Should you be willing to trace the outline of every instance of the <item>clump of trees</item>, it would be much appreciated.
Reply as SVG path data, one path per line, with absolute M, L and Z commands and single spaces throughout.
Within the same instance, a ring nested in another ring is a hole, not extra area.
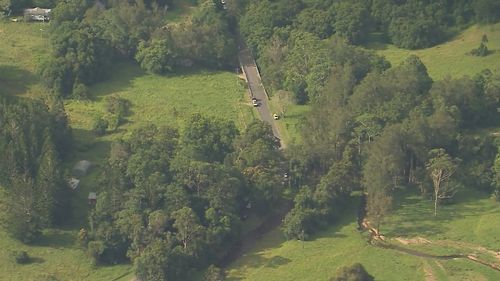
M 359 44 L 370 38 L 369 33 L 377 33 L 383 38 L 402 48 L 414 49 L 428 47 L 446 40 L 454 31 L 471 23 L 478 22 L 493 23 L 499 20 L 497 9 L 488 11 L 487 7 L 492 8 L 499 4 L 493 0 L 463 1 L 423 1 L 419 0 L 403 1 L 382 0 L 370 1 L 355 0 L 327 1 L 315 0 L 311 1 L 259 0 L 242 2 L 243 12 L 238 15 L 241 35 L 256 56 L 263 78 L 271 93 L 283 90 L 294 93 L 296 103 L 302 104 L 311 101 L 316 102 L 322 93 L 332 69 L 332 65 L 345 64 L 336 60 L 339 56 L 350 61 L 366 59 L 367 55 L 360 49 L 343 47 L 343 44 Z M 369 60 L 378 60 L 378 64 L 364 61 L 358 63 L 367 67 L 376 67 L 382 70 L 388 67 L 387 63 L 372 54 Z M 485 56 L 489 51 L 484 43 L 472 53 Z M 351 52 L 351 58 L 343 54 L 338 52 Z
M 129 138 L 113 143 L 107 165 L 103 172 L 101 184 L 104 188 L 99 194 L 95 208 L 90 215 L 90 230 L 82 232 L 82 242 L 95 264 L 104 264 L 129 260 L 133 262 L 136 274 L 141 280 L 185 280 L 193 271 L 202 269 L 224 257 L 238 238 L 242 219 L 252 213 L 260 213 L 270 209 L 281 198 L 282 186 L 278 174 L 281 157 L 270 126 L 262 122 L 251 123 L 241 135 L 232 122 L 192 115 L 181 134 L 174 128 L 149 126 L 134 131 Z M 223 273 L 215 267 L 210 267 L 205 276 L 205 280 L 223 280 Z
M 118 59 L 135 59 L 145 71 L 161 74 L 195 66 L 218 69 L 226 67 L 235 62 L 236 46 L 228 23 L 229 19 L 223 9 L 210 0 L 200 1 L 192 17 L 180 23 L 170 24 L 165 21 L 167 12 L 164 6 L 173 4 L 169 1 L 134 1 L 122 0 L 106 1 L 106 8 L 87 0 L 77 0 L 75 1 L 60 1 L 52 11 L 50 33 L 53 56 L 41 66 L 40 72 L 47 86 L 61 97 L 86 98 L 86 86 L 106 78 L 112 66 L 112 62 Z
M 5 194 L 2 198 L 2 204 L 5 208 L 4 224 L 5 228 L 11 235 L 20 240 L 27 243 L 36 241 L 44 228 L 63 222 L 68 211 L 67 204 L 67 188 L 63 179 L 61 160 L 69 152 L 71 144 L 71 134 L 61 103 L 57 102 L 52 103 L 48 106 L 38 101 L 32 101 L 1 98 L 0 103 L 0 164 L 0 185 L 4 187 Z
M 488 38 L 486 34 L 485 33 L 482 37 L 481 42 L 478 48 L 471 50 L 470 54 L 475 56 L 479 56 L 483 57 L 488 55 L 490 52 L 486 45 L 488 42 Z
M 300 178 L 301 185 L 297 186 L 294 206 L 283 222 L 283 230 L 288 238 L 303 239 L 320 229 L 329 221 L 334 221 L 337 214 L 342 211 L 344 203 L 352 190 L 361 190 L 366 193 L 366 214 L 372 226 L 378 230 L 383 224 L 384 218 L 391 209 L 393 194 L 403 187 L 417 188 L 423 196 L 433 198 L 435 214 L 441 203 L 453 200 L 453 195 L 464 188 L 475 188 L 494 194 L 496 189 L 493 170 L 496 147 L 492 136 L 469 134 L 470 129 L 496 127 L 499 119 L 500 92 L 498 86 L 500 77 L 487 70 L 474 76 L 455 79 L 448 78 L 441 81 L 432 81 L 418 57 L 410 56 L 402 64 L 389 68 L 383 63 L 371 54 L 360 52 L 353 58 L 343 58 L 342 54 L 356 51 L 354 47 L 339 45 L 335 63 L 330 66 L 329 77 L 316 101 L 312 101 L 312 109 L 302 127 L 303 144 L 293 149 L 290 158 L 294 171 L 291 176 Z
M 417 0 L 401 1 L 383 0 L 365 1 L 361 0 L 351 1 L 344 0 L 338 1 L 325 1 L 321 0 L 305 1 L 296 0 L 292 1 L 284 0 L 273 1 L 265 0 L 243 1 L 246 5 L 243 14 L 240 19 L 241 32 L 247 43 L 259 56 L 266 47 L 272 45 L 269 40 L 278 33 L 296 31 L 308 32 L 320 39 L 328 38 L 333 35 L 343 37 L 349 44 L 359 44 L 365 41 L 371 32 L 380 32 L 391 42 L 400 47 L 412 49 L 428 47 L 441 42 L 448 38 L 454 29 L 462 27 L 474 22 L 483 23 L 492 23 L 500 21 L 499 5 L 497 0 L 485 0 L 469 1 L 465 0 L 443 1 L 427 1 Z

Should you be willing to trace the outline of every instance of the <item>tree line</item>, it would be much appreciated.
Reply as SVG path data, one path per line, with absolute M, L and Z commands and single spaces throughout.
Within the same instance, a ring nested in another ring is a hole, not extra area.
M 105 78 L 112 69 L 113 62 L 125 59 L 134 59 L 146 71 L 159 74 L 197 67 L 216 69 L 225 68 L 234 64 L 236 48 L 227 14 L 218 1 L 204 0 L 197 5 L 192 16 L 180 22 L 167 23 L 166 17 L 170 10 L 170 1 L 146 1 L 140 0 L 132 1 L 124 0 L 102 1 L 101 6 L 90 0 L 59 1 L 51 13 L 50 36 L 52 56 L 40 66 L 40 72 L 47 87 L 60 96 L 65 97 L 86 98 L 88 86 Z
M 65 182 L 62 161 L 71 148 L 71 132 L 61 103 L 57 101 L 43 103 L 39 101 L 0 97 L 0 159 L 0 184 L 3 188 L 2 205 L 5 210 L 1 218 L 5 229 L 14 237 L 24 242 L 29 243 L 36 241 L 44 228 L 63 223 L 70 210 L 68 206 L 68 189 Z
M 344 63 L 332 65 L 330 75 L 318 102 L 312 103 L 312 108 L 302 127 L 302 144 L 298 145 L 290 157 L 295 177 L 299 177 L 304 184 L 296 192 L 294 207 L 284 220 L 283 230 L 288 237 L 303 239 L 337 218 L 351 192 L 359 190 L 366 193 L 366 211 L 371 221 L 377 229 L 391 208 L 393 194 L 403 187 L 416 188 L 424 198 L 432 198 L 434 202 L 434 214 L 438 212 L 439 205 L 453 200 L 455 193 L 465 189 L 476 189 L 490 194 L 498 200 L 498 175 L 494 165 L 498 144 L 491 134 L 480 133 L 481 128 L 485 129 L 498 126 L 500 102 L 500 76 L 487 70 L 470 77 L 434 81 L 430 78 L 424 65 L 417 56 L 410 56 L 400 65 L 391 67 L 380 58 L 373 60 L 374 54 L 360 52 L 355 56 L 346 56 Z M 338 48 L 356 49 L 346 45 Z
M 316 0 L 310 1 L 261 0 L 257 1 L 239 1 L 237 7 L 241 10 L 238 14 L 240 32 L 247 45 L 253 50 L 266 85 L 271 88 L 271 92 L 284 89 L 294 95 L 297 102 L 302 103 L 316 99 L 321 92 L 330 72 L 330 66 L 335 64 L 336 56 L 330 42 L 339 38 L 349 44 L 358 45 L 373 40 L 374 36 L 403 48 L 414 49 L 428 47 L 442 42 L 459 30 L 473 23 L 492 23 L 500 21 L 500 7 L 498 1 L 488 0 L 464 1 L 460 0 L 452 1 L 445 0 L 435 1 L 413 0 L 404 1 L 382 0 L 358 0 L 352 1 Z

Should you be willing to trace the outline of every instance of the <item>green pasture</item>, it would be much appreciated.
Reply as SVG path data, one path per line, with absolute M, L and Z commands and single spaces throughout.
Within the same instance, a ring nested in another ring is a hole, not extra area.
M 0 93 L 12 95 L 40 96 L 44 91 L 40 84 L 40 80 L 37 74 L 37 68 L 40 62 L 49 55 L 48 28 L 48 23 L 35 23 L 13 22 L 4 21 L 0 20 Z
M 299 143 L 301 142 L 300 127 L 303 120 L 311 109 L 311 105 L 299 105 L 293 104 L 287 106 L 286 110 L 285 115 L 281 116 L 279 120 L 275 121 L 277 125 L 282 138 L 286 144 Z M 272 112 L 279 114 L 279 106 L 277 103 L 277 98 L 271 95 L 269 105 Z
M 427 49 L 413 50 L 400 49 L 393 45 L 382 43 L 376 40 L 372 40 L 367 44 L 367 48 L 376 50 L 378 54 L 385 56 L 393 65 L 397 65 L 410 55 L 414 54 L 418 56 L 426 66 L 431 77 L 435 80 L 441 80 L 448 76 L 458 78 L 466 75 L 472 76 L 485 69 L 489 69 L 497 73 L 500 71 L 500 24 L 479 26 L 474 25 L 460 33 L 446 42 Z M 470 51 L 480 45 L 483 35 L 487 35 L 488 41 L 486 45 L 492 54 L 484 57 L 479 57 L 470 55 Z
M 378 280 L 425 280 L 426 271 L 430 271 L 435 280 L 499 280 L 500 272 L 480 264 L 463 259 L 442 260 L 414 256 L 394 250 L 376 247 L 367 243 L 367 235 L 357 232 L 356 211 L 358 201 L 354 199 L 350 207 L 340 221 L 315 236 L 309 241 L 286 241 L 280 231 L 276 230 L 264 236 L 253 250 L 232 264 L 228 270 L 230 280 L 317 281 L 325 281 L 334 276 L 339 267 L 359 262 Z M 483 260 L 500 265 L 500 261 L 494 254 L 500 247 L 500 224 L 500 205 L 490 200 L 486 195 L 476 191 L 465 191 L 458 195 L 456 203 L 444 206 L 439 210 L 437 218 L 433 216 L 432 201 L 425 200 L 411 192 L 402 192 L 397 197 L 394 212 L 382 226 L 381 230 L 389 243 L 431 254 L 441 255 L 450 254 L 469 254 L 474 253 Z M 403 244 L 395 238 L 406 240 L 421 238 L 429 240 L 430 244 L 416 243 Z

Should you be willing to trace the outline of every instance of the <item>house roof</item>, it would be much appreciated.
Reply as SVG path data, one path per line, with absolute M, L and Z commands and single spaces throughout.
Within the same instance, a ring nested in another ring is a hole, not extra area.
M 74 190 L 79 186 L 80 180 L 79 180 L 75 178 L 70 178 L 68 181 L 68 183 L 69 187 L 73 189 Z
M 96 200 L 97 198 L 97 194 L 94 192 L 90 192 L 88 196 L 88 199 L 91 200 Z
M 25 9 L 24 12 L 25 14 L 36 15 L 49 15 L 51 11 L 51 9 L 45 9 L 37 7 L 35 8 L 29 9 Z

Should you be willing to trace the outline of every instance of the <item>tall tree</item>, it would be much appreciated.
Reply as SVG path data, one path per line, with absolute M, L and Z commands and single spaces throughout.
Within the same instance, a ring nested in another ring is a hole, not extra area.
M 188 207 L 185 207 L 172 213 L 172 216 L 175 221 L 173 225 L 174 228 L 177 229 L 177 238 L 182 244 L 183 251 L 187 254 L 195 256 L 198 250 L 200 245 L 198 244 L 202 239 L 203 227 L 199 224 L 199 219 L 192 209 Z
M 499 152 L 496 157 L 494 164 L 495 179 L 495 183 L 493 197 L 498 201 L 500 201 L 500 150 L 499 148 Z
M 392 196 L 391 197 L 392 190 L 398 186 L 398 181 L 403 170 L 404 164 L 404 154 L 402 149 L 401 130 L 399 126 L 387 127 L 383 134 L 372 145 L 369 150 L 367 159 L 363 167 L 363 178 L 362 182 L 367 194 L 367 204 L 366 209 L 369 219 L 375 226 L 378 232 L 385 216 L 388 214 L 391 206 Z
M 453 188 L 454 188 L 451 184 L 451 180 L 456 171 L 458 167 L 459 159 L 453 159 L 444 149 L 440 148 L 441 149 L 432 149 L 429 153 L 429 160 L 426 165 L 429 175 L 432 180 L 434 188 L 434 216 L 438 215 L 437 214 L 437 209 L 439 201 L 453 195 Z

